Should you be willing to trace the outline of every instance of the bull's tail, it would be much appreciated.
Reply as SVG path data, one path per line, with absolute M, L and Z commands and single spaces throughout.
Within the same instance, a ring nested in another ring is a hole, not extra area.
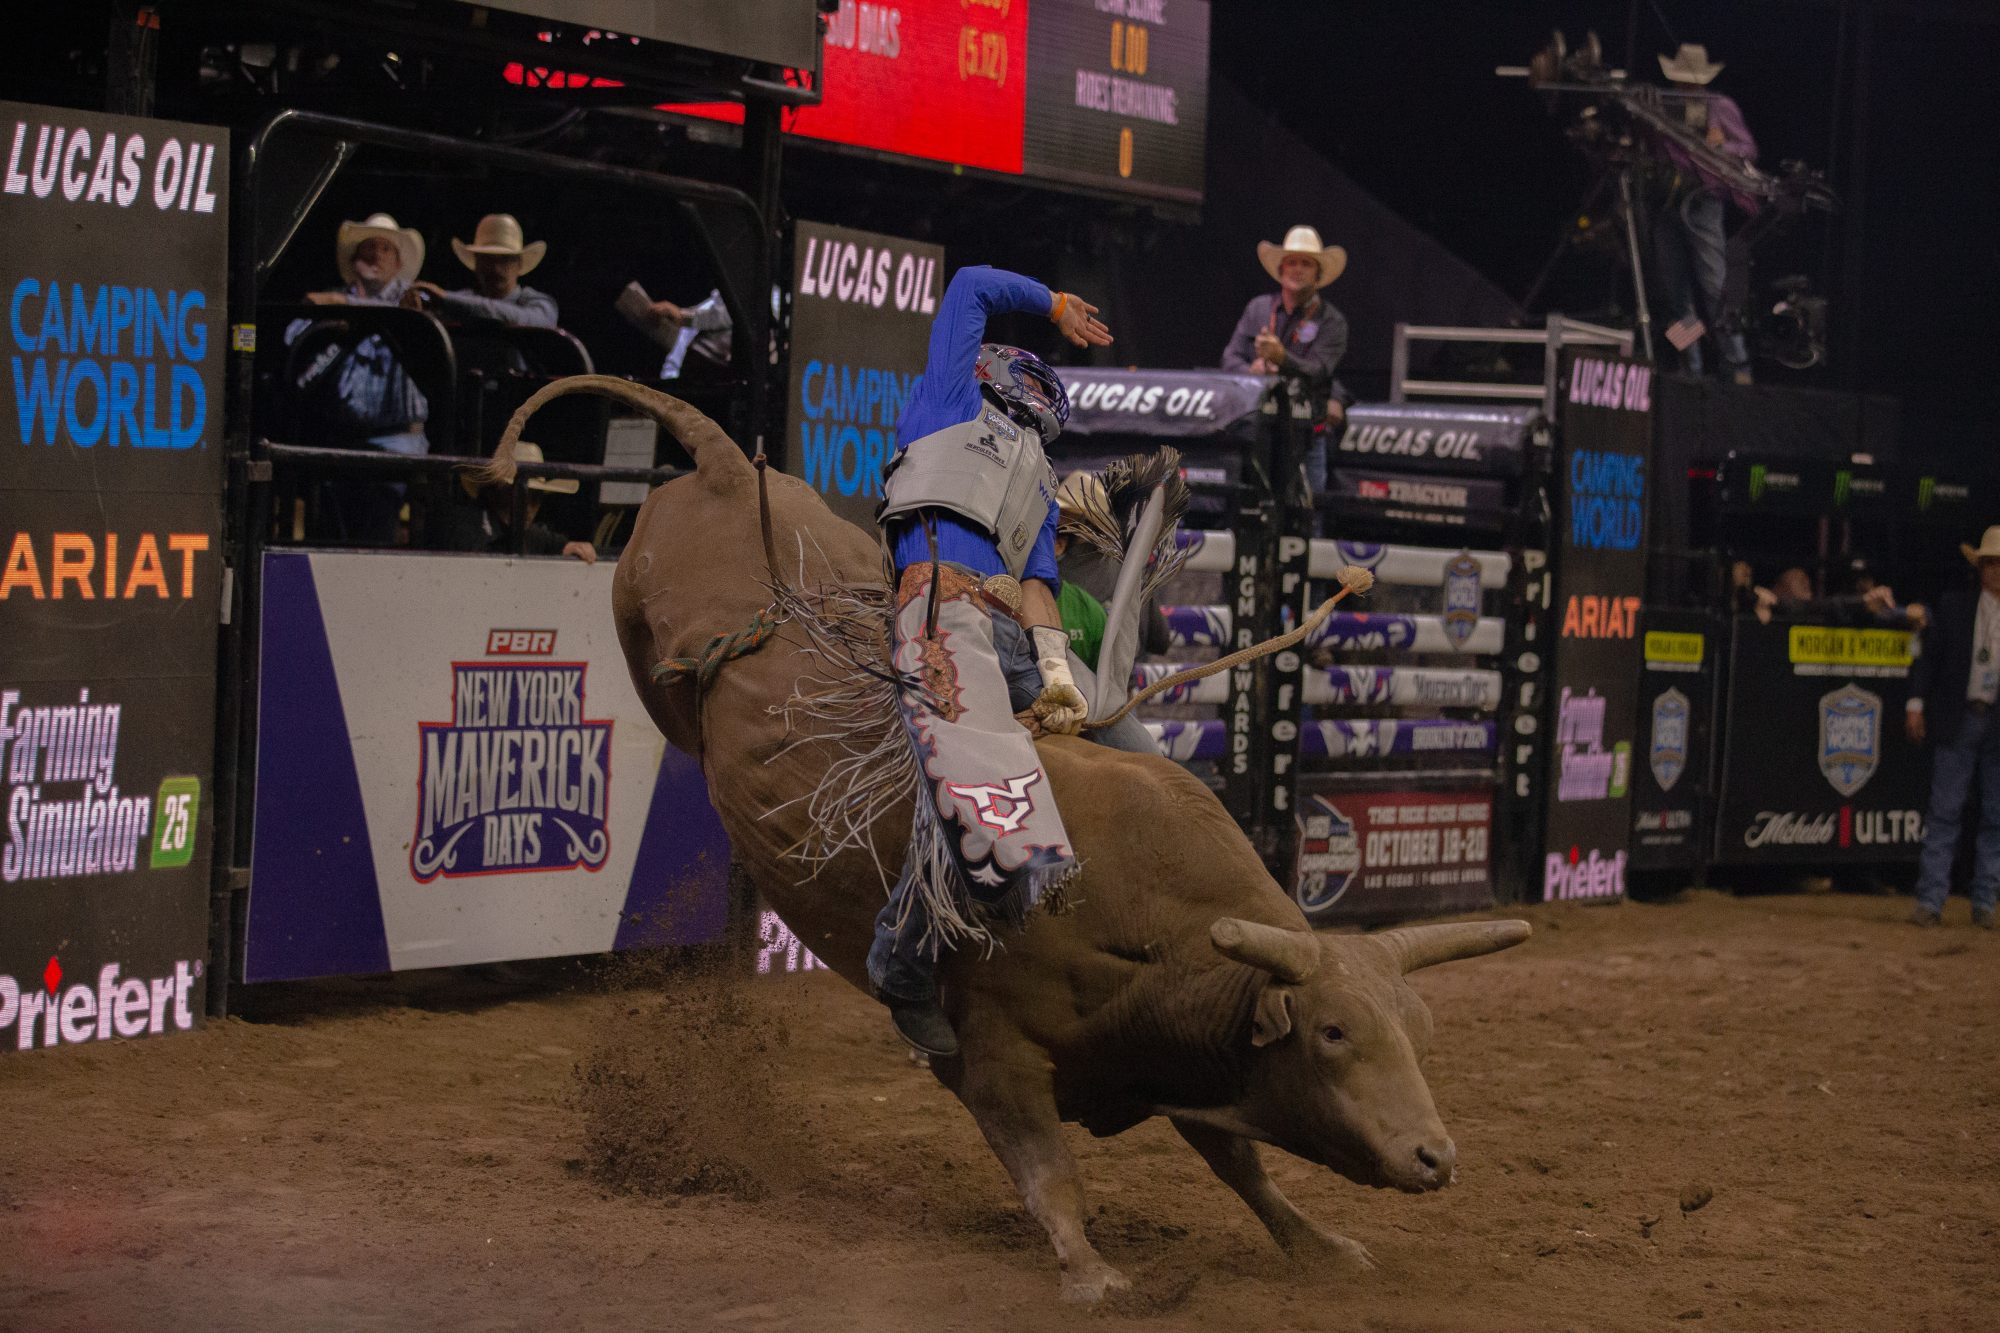
M 637 408 L 666 428 L 696 461 L 697 474 L 714 489 L 722 490 L 750 480 L 755 471 L 740 447 L 711 418 L 683 400 L 651 388 L 609 375 L 591 374 L 566 377 L 539 389 L 512 414 L 492 458 L 473 472 L 484 483 L 510 484 L 516 475 L 515 446 L 532 414 L 555 398 L 579 392 L 597 393 Z

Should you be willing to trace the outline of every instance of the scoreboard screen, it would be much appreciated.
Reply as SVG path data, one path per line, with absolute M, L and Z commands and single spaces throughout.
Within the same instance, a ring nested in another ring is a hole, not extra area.
M 1210 4 L 1197 0 L 842 0 L 825 36 L 822 103 L 786 113 L 787 132 L 809 139 L 1049 181 L 1189 202 L 1203 197 Z M 665 108 L 740 122 L 739 105 Z

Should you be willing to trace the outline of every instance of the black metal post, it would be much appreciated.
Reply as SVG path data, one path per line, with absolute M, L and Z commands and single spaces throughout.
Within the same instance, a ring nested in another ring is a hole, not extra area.
M 153 115 L 157 80 L 157 54 L 160 22 L 156 5 L 128 0 L 115 0 L 110 6 L 106 75 L 105 108 L 108 113 L 145 117 Z
M 1272 615 L 1265 634 L 1282 633 L 1301 623 L 1309 611 L 1310 548 L 1316 507 L 1302 467 L 1311 439 L 1314 404 L 1302 390 L 1288 390 L 1281 391 L 1274 435 L 1276 448 L 1275 545 L 1270 576 Z M 1258 846 L 1272 874 L 1290 890 L 1295 877 L 1297 791 L 1305 711 L 1303 702 L 1304 666 L 1308 648 L 1303 645 L 1276 653 L 1262 664 L 1265 703 L 1263 737 L 1265 777 L 1264 803 L 1259 815 Z
M 784 279 L 776 270 L 775 258 L 780 251 L 780 235 L 783 230 L 781 188 L 783 141 L 781 106 L 765 99 L 750 99 L 746 101 L 743 140 L 746 189 L 759 214 L 760 229 L 752 296 L 745 310 L 750 356 L 750 388 L 746 432 L 758 450 L 768 450 L 774 442 L 766 439 L 767 423 L 774 420 L 769 349 L 771 330 L 770 290 Z M 787 382 L 781 374 L 776 383 Z

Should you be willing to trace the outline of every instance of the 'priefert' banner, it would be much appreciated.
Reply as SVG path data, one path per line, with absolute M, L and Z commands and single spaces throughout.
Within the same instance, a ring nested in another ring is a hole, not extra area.
M 808 480 L 838 515 L 869 529 L 882 495 L 882 472 L 896 451 L 901 410 L 926 363 L 931 326 L 943 288 L 942 247 L 802 221 L 796 227 L 785 470 Z
M 172 1032 L 193 1026 L 205 1001 L 216 651 L 221 592 L 222 391 L 226 336 L 228 138 L 221 128 L 0 102 L 0 285 L 5 297 L 5 366 L 0 372 L 0 778 L 0 1049 L 23 1050 Z

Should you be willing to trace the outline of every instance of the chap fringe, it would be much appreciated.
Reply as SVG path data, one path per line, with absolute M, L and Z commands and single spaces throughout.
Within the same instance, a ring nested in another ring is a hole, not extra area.
M 904 914 L 920 896 L 932 925 L 924 938 L 925 947 L 976 948 L 989 955 L 1000 946 L 993 925 L 1021 926 L 1036 907 L 1054 914 L 1067 909 L 1069 887 L 1078 868 L 1072 865 L 1034 873 L 1001 900 L 987 903 L 972 893 L 950 844 L 951 833 L 923 788 L 918 760 L 902 723 L 899 695 L 925 689 L 920 679 L 894 670 L 891 651 L 892 591 L 878 582 L 807 584 L 802 542 L 799 578 L 773 589 L 780 616 L 805 632 L 804 654 L 813 661 L 786 700 L 771 710 L 784 718 L 790 736 L 779 757 L 804 744 L 825 747 L 827 766 L 811 792 L 777 807 L 771 814 L 805 802 L 809 830 L 786 854 L 803 865 L 808 882 L 836 857 L 859 849 L 867 854 L 887 895 L 907 875 L 914 891 L 903 899 Z M 910 840 L 902 867 L 885 866 L 876 846 L 876 825 L 905 803 L 913 810 Z

